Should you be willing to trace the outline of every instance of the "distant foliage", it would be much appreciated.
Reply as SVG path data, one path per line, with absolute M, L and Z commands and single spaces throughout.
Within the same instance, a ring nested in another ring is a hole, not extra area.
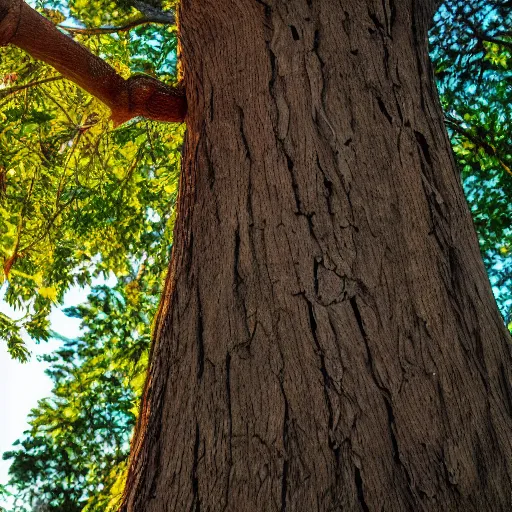
M 6 341 L 12 356 L 22 360 L 28 355 L 20 334 L 24 329 L 35 339 L 44 340 L 52 336 L 46 319 L 52 306 L 59 303 L 70 286 L 89 284 L 95 276 L 115 274 L 118 283 L 113 288 L 95 286 L 85 304 L 66 312 L 82 320 L 84 335 L 76 340 L 62 340 L 61 348 L 48 358 L 54 391 L 31 412 L 30 429 L 5 457 L 12 461 L 10 486 L 0 488 L 0 495 L 12 492 L 18 499 L 12 512 L 113 512 L 123 487 L 130 436 L 145 375 L 152 324 L 170 252 L 183 127 L 136 120 L 114 130 L 104 107 L 46 66 L 36 62 L 14 48 L 0 50 L 0 261 L 9 277 L 6 299 L 25 314 L 19 321 L 0 314 L 0 338 Z M 510 320 L 512 286 L 511 191 L 512 186 L 511 111 L 512 98 L 511 77 L 512 18 L 510 1 L 476 0 L 446 0 L 436 17 L 431 33 L 431 51 L 448 129 L 480 239 L 482 252 L 503 314 Z M 76 38 L 107 59 L 124 76 L 140 71 L 173 82 L 176 74 L 176 39 L 174 27 L 150 24 L 122 32 L 98 35 L 74 34 Z M 41 11 L 55 22 L 68 26 L 118 26 L 171 8 L 174 2 L 118 0 L 66 0 L 41 3 Z
M 512 2 L 508 0 L 446 0 L 435 17 L 435 24 L 431 31 L 431 51 L 447 127 L 452 143 L 456 160 L 461 171 L 465 189 L 479 237 L 482 253 L 501 310 L 508 324 L 512 321 L 512 89 Z
M 19 504 L 15 510 L 29 512 L 35 506 L 44 504 L 48 512 L 113 511 L 121 493 L 129 445 L 129 436 L 136 418 L 138 402 L 146 373 L 151 327 L 150 320 L 155 310 L 158 292 L 160 288 L 158 268 L 141 264 L 137 275 L 127 276 L 114 287 L 100 286 L 94 288 L 86 304 L 66 311 L 69 316 L 80 318 L 86 334 L 78 340 L 63 340 L 62 347 L 53 355 L 45 358 L 52 364 L 48 372 L 55 385 L 51 397 L 41 400 L 31 415 L 31 428 L 17 445 L 15 451 L 7 452 L 4 456 L 12 459 L 11 482 L 18 489 L 16 494 Z

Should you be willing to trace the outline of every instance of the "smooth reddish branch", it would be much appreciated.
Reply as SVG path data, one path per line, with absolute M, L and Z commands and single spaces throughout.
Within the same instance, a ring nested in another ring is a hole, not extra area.
M 187 108 L 185 95 L 183 89 L 171 87 L 155 79 L 145 76 L 135 76 L 125 80 L 109 65 L 70 37 L 61 32 L 48 20 L 35 11 L 22 0 L 0 0 L 0 46 L 12 44 L 26 51 L 34 58 L 48 63 L 69 79 L 107 105 L 111 109 L 113 122 L 118 125 L 138 116 L 159 121 L 184 122 Z

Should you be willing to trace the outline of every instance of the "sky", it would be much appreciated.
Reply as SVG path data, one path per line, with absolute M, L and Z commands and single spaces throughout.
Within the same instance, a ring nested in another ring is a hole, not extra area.
M 37 344 L 26 336 L 26 344 L 32 354 L 29 362 L 24 364 L 13 360 L 7 351 L 5 342 L 0 341 L 0 456 L 6 451 L 10 450 L 13 442 L 20 438 L 24 430 L 28 428 L 27 417 L 31 409 L 36 406 L 39 399 L 49 396 L 52 388 L 51 379 L 43 373 L 49 364 L 37 360 L 37 355 L 50 352 L 59 346 L 59 342 L 55 340 L 45 343 Z M 50 316 L 51 325 L 53 330 L 62 335 L 69 338 L 76 337 L 80 334 L 80 320 L 66 317 L 62 312 L 62 308 L 76 305 L 86 300 L 90 288 L 81 288 L 75 287 L 67 292 L 64 299 L 64 306 L 59 309 L 55 307 Z M 7 305 L 2 299 L 5 292 L 5 286 L 0 291 L 0 311 L 14 318 L 20 314 Z M 0 460 L 0 484 L 6 484 L 8 478 L 7 473 L 10 462 Z

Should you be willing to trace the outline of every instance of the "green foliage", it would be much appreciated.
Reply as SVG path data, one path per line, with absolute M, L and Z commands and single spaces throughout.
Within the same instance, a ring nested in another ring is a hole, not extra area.
M 431 32 L 431 51 L 447 127 L 451 138 L 455 157 L 460 168 L 465 189 L 479 237 L 483 257 L 501 310 L 508 322 L 512 320 L 512 230 L 510 220 L 512 216 L 512 138 L 512 43 L 512 19 L 510 2 L 506 0 L 474 0 L 470 2 L 459 0 L 445 0 L 435 19 L 435 24 Z
M 53 304 L 59 303 L 69 286 L 90 284 L 92 278 L 112 271 L 117 276 L 127 275 L 134 260 L 140 261 L 146 254 L 168 252 L 170 244 L 169 224 L 177 187 L 179 156 L 183 127 L 137 120 L 114 130 L 105 107 L 75 86 L 59 78 L 56 72 L 14 48 L 2 48 L 0 52 L 0 144 L 0 261 L 9 280 L 5 300 L 23 313 L 21 321 L 0 318 L 0 335 L 7 343 L 12 355 L 21 359 L 27 356 L 19 335 L 23 328 L 34 340 L 47 340 L 49 335 L 47 317 Z M 146 67 L 165 79 L 167 70 L 174 57 L 175 37 L 165 27 L 145 29 L 146 35 L 117 34 L 96 36 L 77 36 L 94 51 L 106 52 L 120 73 L 127 75 Z M 167 65 L 157 66 L 155 55 L 145 48 L 153 42 L 155 30 L 165 42 L 157 46 L 158 59 L 165 60 L 164 50 L 168 52 Z M 81 12 L 83 19 L 98 17 L 94 2 Z
M 0 339 L 5 341 L 12 356 L 24 361 L 29 355 L 20 335 L 26 331 L 34 340 L 45 340 L 52 336 L 47 319 L 51 308 L 59 305 L 69 287 L 89 285 L 97 278 L 115 276 L 117 284 L 113 288 L 94 286 L 85 305 L 68 310 L 67 314 L 81 319 L 85 334 L 76 340 L 61 339 L 61 348 L 47 359 L 54 386 L 51 397 L 41 401 L 30 415 L 30 429 L 5 458 L 12 461 L 9 486 L 0 490 L 17 497 L 13 512 L 44 512 L 103 511 L 113 509 L 122 489 L 131 432 L 145 375 L 152 319 L 157 307 L 170 252 L 174 204 L 176 200 L 183 126 L 153 123 L 138 118 L 114 130 L 105 107 L 42 63 L 36 62 L 18 49 L 0 47 L 0 262 L 9 278 L 4 284 L 5 300 L 21 312 L 19 321 L 0 314 Z M 173 27 L 142 25 L 128 33 L 73 36 L 106 59 L 124 76 L 143 71 L 166 81 L 174 81 L 176 37 Z M 50 19 L 72 26 L 74 18 L 86 26 L 121 25 L 139 15 L 127 2 L 117 6 L 110 2 L 46 2 L 40 8 Z
M 128 439 L 136 417 L 138 401 L 145 378 L 151 329 L 150 321 L 155 309 L 163 269 L 161 264 L 142 263 L 137 271 L 119 281 L 112 289 L 104 285 L 94 287 L 88 298 L 87 304 L 68 309 L 67 316 L 80 318 L 84 334 L 79 340 L 64 340 L 60 349 L 44 359 L 52 364 L 47 372 L 55 384 L 51 397 L 40 401 L 31 414 L 31 427 L 14 451 L 5 453 L 4 457 L 13 461 L 10 469 L 11 483 L 18 489 L 16 510 L 28 512 L 43 504 L 47 512 L 78 512 L 82 510 L 99 511 L 113 510 L 122 489 L 121 484 L 129 448 Z
M 113 287 L 94 286 L 86 304 L 68 310 L 69 315 L 81 319 L 84 332 L 78 340 L 63 339 L 60 349 L 47 358 L 54 387 L 51 397 L 41 401 L 31 414 L 30 429 L 6 457 L 12 461 L 10 487 L 0 489 L 0 497 L 13 489 L 18 501 L 13 512 L 44 510 L 48 512 L 99 512 L 113 510 L 122 490 L 130 434 L 144 380 L 152 318 L 162 286 L 171 243 L 172 209 L 176 196 L 182 127 L 137 120 L 114 130 L 103 106 L 48 68 L 15 49 L 0 49 L 0 158 L 0 260 L 10 273 L 6 299 L 25 313 L 18 322 L 0 315 L 0 339 L 6 340 L 12 355 L 22 360 L 28 356 L 20 336 L 24 329 L 35 339 L 43 340 L 51 336 L 46 319 L 52 305 L 59 303 L 70 286 L 90 284 L 96 276 L 115 274 L 118 283 Z M 505 1 L 475 0 L 470 5 L 460 0 L 445 0 L 431 33 L 431 49 L 446 121 L 476 224 L 487 267 L 503 312 L 511 306 L 512 274 L 510 212 L 512 152 L 510 146 L 511 118 L 510 62 L 511 29 Z M 75 37 L 108 60 L 124 76 L 141 71 L 172 82 L 176 63 L 174 27 L 144 24 L 128 32 Z M 120 26 L 141 16 L 131 0 L 110 1 L 58 0 L 39 4 L 48 17 L 67 26 Z M 147 1 L 153 9 L 168 9 L 173 2 Z

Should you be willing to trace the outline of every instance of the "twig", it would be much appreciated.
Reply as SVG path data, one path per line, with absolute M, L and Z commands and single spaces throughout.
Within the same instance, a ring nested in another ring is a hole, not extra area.
M 460 126 L 455 119 L 449 117 L 445 117 L 445 122 L 455 131 L 467 139 L 478 147 L 482 148 L 488 155 L 496 158 L 501 166 L 508 174 L 512 175 L 512 169 L 503 162 L 499 156 L 497 149 L 485 141 L 473 135 Z
M 39 80 L 16 86 L 14 86 L 0 90 L 0 100 L 7 96 L 11 95 L 29 88 L 56 81 L 64 79 L 64 76 L 54 76 L 56 77 L 51 77 L 44 79 Z
M 59 25 L 60 28 L 71 34 L 94 35 L 109 34 L 113 33 L 126 32 L 139 26 L 150 24 L 172 25 L 176 23 L 173 14 L 168 17 L 142 17 L 132 20 L 132 21 L 120 26 L 114 26 L 91 28 L 70 27 L 68 26 Z

